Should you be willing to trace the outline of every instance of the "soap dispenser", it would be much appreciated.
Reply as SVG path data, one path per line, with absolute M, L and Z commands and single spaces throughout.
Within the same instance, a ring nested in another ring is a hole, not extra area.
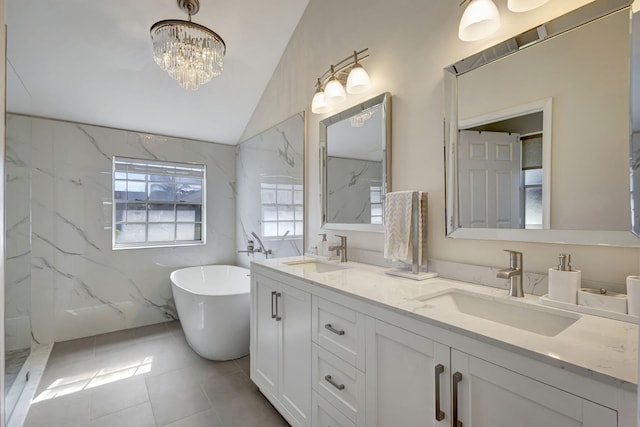
M 577 304 L 577 296 L 578 290 L 581 286 L 581 270 L 572 270 L 571 261 L 571 254 L 560 254 L 557 268 L 549 268 L 548 275 L 548 287 L 549 291 L 548 295 L 551 300 L 573 304 Z
M 320 233 L 322 234 L 318 234 L 318 236 L 322 236 L 322 240 L 317 244 L 317 251 L 318 255 L 322 256 L 326 256 L 326 252 L 328 247 L 327 237 L 327 233 Z

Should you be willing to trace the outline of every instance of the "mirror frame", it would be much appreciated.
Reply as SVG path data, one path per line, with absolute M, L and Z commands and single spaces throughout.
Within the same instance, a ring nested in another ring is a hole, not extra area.
M 533 229 L 460 228 L 456 226 L 458 219 L 458 190 L 456 161 L 458 140 L 458 97 L 457 76 L 503 57 L 520 51 L 541 41 L 546 40 L 609 14 L 628 8 L 630 16 L 629 24 L 631 29 L 632 12 L 630 6 L 632 0 L 609 0 L 607 1 L 595 1 L 499 44 L 503 49 L 498 49 L 494 46 L 444 68 L 444 132 L 445 154 L 445 193 L 446 237 L 453 238 L 568 244 L 632 247 L 640 247 L 640 239 L 631 232 L 631 223 L 628 231 L 590 230 Z M 504 52 L 496 55 L 496 51 Z M 524 40 L 524 45 L 518 46 Z
M 322 228 L 330 230 L 362 231 L 377 232 L 384 232 L 384 224 L 368 224 L 334 223 L 327 222 L 327 188 L 326 190 L 327 181 L 326 168 L 328 156 L 327 143 L 327 128 L 331 125 L 349 118 L 358 114 L 365 110 L 378 105 L 382 105 L 383 118 L 385 125 L 385 134 L 386 140 L 384 144 L 383 151 L 382 173 L 383 175 L 382 183 L 384 196 L 391 191 L 391 122 L 391 94 L 388 92 L 381 94 L 320 121 L 319 126 L 319 145 L 320 151 L 319 155 L 320 163 L 319 167 L 320 173 L 321 213 Z

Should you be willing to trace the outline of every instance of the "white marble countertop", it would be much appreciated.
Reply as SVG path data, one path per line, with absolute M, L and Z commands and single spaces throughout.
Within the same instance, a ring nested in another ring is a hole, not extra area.
M 488 342 L 550 364 L 564 368 L 610 383 L 634 390 L 638 379 L 638 325 L 580 313 L 573 314 L 578 320 L 555 336 L 547 336 L 453 311 L 425 309 L 424 298 L 453 288 L 485 295 L 493 299 L 516 300 L 508 296 L 505 290 L 448 279 L 438 278 L 419 281 L 395 277 L 384 274 L 385 268 L 352 262 L 344 264 L 348 268 L 325 273 L 314 273 L 286 263 L 294 261 L 315 260 L 307 257 L 293 257 L 252 261 L 256 264 L 268 267 L 344 294 L 406 313 L 437 326 L 448 325 L 452 331 L 478 339 L 484 339 Z M 569 313 L 568 311 L 541 306 L 538 302 L 538 296 L 527 295 L 523 298 L 517 298 L 518 303 L 530 304 L 541 310 L 553 312 Z

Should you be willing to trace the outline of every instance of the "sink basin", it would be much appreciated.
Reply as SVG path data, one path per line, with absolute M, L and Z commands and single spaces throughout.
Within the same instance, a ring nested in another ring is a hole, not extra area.
M 310 260 L 312 261 L 303 261 L 285 262 L 284 264 L 288 265 L 292 267 L 299 268 L 305 271 L 316 273 L 324 273 L 336 271 L 345 269 L 346 267 L 335 264 L 326 263 Z
M 436 295 L 417 299 L 426 302 L 424 306 L 418 309 L 418 313 L 428 310 L 443 310 L 456 312 L 493 322 L 551 337 L 557 335 L 577 321 L 582 316 L 578 314 L 561 312 L 516 301 L 495 299 L 484 295 L 458 290 L 452 290 Z

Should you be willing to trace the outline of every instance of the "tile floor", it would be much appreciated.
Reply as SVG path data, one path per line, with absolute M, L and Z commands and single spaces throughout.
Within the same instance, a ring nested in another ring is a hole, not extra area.
M 55 344 L 41 382 L 26 419 L 24 427 L 74 427 L 97 426 L 129 427 L 164 426 L 179 427 L 284 426 L 288 425 L 261 394 L 249 378 L 249 356 L 228 362 L 214 362 L 201 358 L 189 348 L 178 321 L 63 342 Z

